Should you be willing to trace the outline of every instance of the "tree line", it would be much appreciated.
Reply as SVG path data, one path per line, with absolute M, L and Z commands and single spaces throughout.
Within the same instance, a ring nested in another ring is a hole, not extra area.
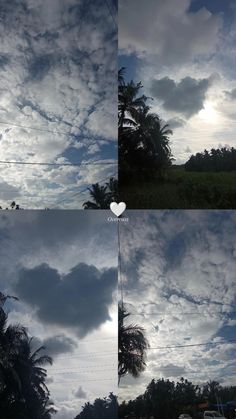
M 95 399 L 94 403 L 87 402 L 82 408 L 81 414 L 77 415 L 75 419 L 113 419 L 117 418 L 118 408 L 117 397 L 112 393 L 110 393 L 109 396 L 102 399 L 100 398 Z
M 216 381 L 208 381 L 204 386 L 195 385 L 186 379 L 182 378 L 177 382 L 163 379 L 153 380 L 148 384 L 145 392 L 134 400 L 126 401 L 122 402 L 119 406 L 119 418 L 122 419 L 130 417 L 140 418 L 143 417 L 150 417 L 166 419 L 175 419 L 182 413 L 187 413 L 194 417 L 198 418 L 202 417 L 200 412 L 201 406 L 208 402 L 209 406 L 213 406 L 217 404 L 218 399 L 222 404 L 236 399 L 236 386 L 222 386 Z
M 191 156 L 189 160 L 185 164 L 185 170 L 189 171 L 210 172 L 231 171 L 236 170 L 236 150 L 234 147 L 228 148 L 230 147 L 223 147 L 216 149 L 213 148 L 209 151 L 205 150 L 202 152 Z
M 168 125 L 163 123 L 158 114 L 151 111 L 151 107 L 147 103 L 150 98 L 140 93 L 143 86 L 141 82 L 137 83 L 133 81 L 126 83 L 124 78 L 125 68 L 120 68 L 118 75 L 118 125 L 119 147 L 119 181 L 124 183 L 135 179 L 140 180 L 154 179 L 152 176 L 163 177 L 167 168 L 171 165 L 172 158 L 170 146 L 169 138 L 172 133 Z

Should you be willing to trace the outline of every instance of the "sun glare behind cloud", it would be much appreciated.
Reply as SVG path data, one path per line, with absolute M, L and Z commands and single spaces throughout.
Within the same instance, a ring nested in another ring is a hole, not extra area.
M 219 118 L 219 114 L 214 107 L 212 103 L 212 102 L 207 101 L 204 103 L 204 107 L 201 110 L 198 115 L 204 122 L 209 123 L 215 123 L 217 122 Z

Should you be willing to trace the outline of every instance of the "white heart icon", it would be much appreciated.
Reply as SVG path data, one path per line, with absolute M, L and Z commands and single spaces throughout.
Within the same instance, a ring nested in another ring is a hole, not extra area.
M 118 217 L 124 212 L 126 208 L 126 204 L 124 202 L 120 202 L 119 204 L 115 202 L 113 202 L 110 204 L 110 208 L 113 213 Z

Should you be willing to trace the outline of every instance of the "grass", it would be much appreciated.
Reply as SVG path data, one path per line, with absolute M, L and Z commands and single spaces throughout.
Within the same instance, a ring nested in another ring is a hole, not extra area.
M 120 185 L 120 192 L 121 200 L 125 202 L 128 209 L 236 209 L 236 171 L 232 172 L 219 172 L 215 173 L 205 172 L 186 172 L 183 167 L 171 169 L 165 182 L 160 182 L 157 178 L 155 181 L 141 182 L 134 184 Z

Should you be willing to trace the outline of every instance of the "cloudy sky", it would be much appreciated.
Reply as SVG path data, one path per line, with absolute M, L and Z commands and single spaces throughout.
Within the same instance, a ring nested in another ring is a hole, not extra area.
M 88 0 L 1 0 L 0 9 L 0 76 L 1 80 L 0 93 L 0 162 L 17 161 L 27 163 L 57 163 L 61 166 L 19 165 L 0 163 L 0 205 L 3 206 L 14 200 L 27 208 L 79 208 L 86 198 L 85 194 L 77 196 L 86 186 L 103 179 L 116 172 L 117 151 L 116 147 L 117 133 L 117 46 L 116 0 Z M 69 165 L 83 163 L 82 167 Z M 98 166 L 91 165 L 95 160 Z
M 35 336 L 34 344 L 36 348 L 43 344 L 47 347 L 46 353 L 52 356 L 54 361 L 53 365 L 48 367 L 48 386 L 53 400 L 58 411 L 57 419 L 74 419 L 86 401 L 92 401 L 97 397 L 105 397 L 112 391 L 117 395 L 117 224 L 107 222 L 107 211 L 65 211 L 22 211 L 10 211 L 0 215 L 0 291 L 18 297 L 21 301 L 8 300 L 6 307 L 11 323 L 20 323 L 28 328 L 29 335 Z
M 235 211 L 129 211 L 129 224 L 120 225 L 122 266 L 122 277 L 124 292 L 124 301 L 131 314 L 129 323 L 138 324 L 144 327 L 151 348 L 148 352 L 146 370 L 137 380 L 129 376 L 123 378 L 119 392 L 120 397 L 124 399 L 134 398 L 143 392 L 152 378 L 163 378 L 177 381 L 183 376 L 195 383 L 202 384 L 209 380 L 217 380 L 222 384 L 235 384 L 235 366 L 236 344 L 230 341 L 235 340 L 236 330 L 236 284 L 235 280 L 236 262 L 236 246 L 235 242 L 236 216 Z M 164 348 L 167 347 L 205 344 L 201 346 L 179 348 Z
M 149 103 L 162 119 L 168 122 L 175 134 L 171 137 L 172 151 L 177 163 L 184 163 L 193 153 L 221 145 L 236 146 L 235 131 L 236 78 L 234 69 L 236 64 L 236 9 L 235 0 L 178 0 L 178 8 L 175 0 L 119 0 L 119 35 L 120 65 L 127 68 L 126 72 L 127 80 L 142 81 L 146 95 L 154 98 Z

